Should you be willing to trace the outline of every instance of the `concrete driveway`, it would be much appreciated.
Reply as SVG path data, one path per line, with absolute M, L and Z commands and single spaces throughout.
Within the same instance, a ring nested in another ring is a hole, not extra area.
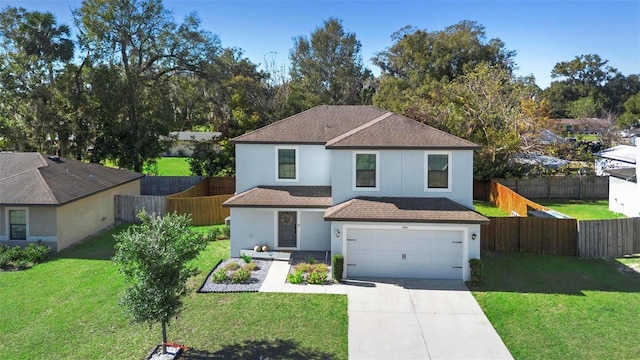
M 506 347 L 463 282 L 450 280 L 396 279 L 364 279 L 346 281 L 346 291 L 348 296 L 349 336 L 349 360 L 395 359 L 513 359 Z

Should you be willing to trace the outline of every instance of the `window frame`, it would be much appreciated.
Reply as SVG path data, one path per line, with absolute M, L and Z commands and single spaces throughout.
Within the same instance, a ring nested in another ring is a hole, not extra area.
M 452 151 L 425 151 L 424 156 L 424 192 L 452 192 Z M 429 155 L 447 155 L 448 162 L 447 165 L 447 188 L 433 188 L 429 187 Z
M 5 220 L 6 218 L 5 224 L 7 231 L 7 239 L 11 241 L 25 241 L 29 239 L 29 209 L 26 207 L 6 207 L 5 210 Z M 18 239 L 12 238 L 12 233 L 11 228 L 13 224 L 11 222 L 11 211 L 24 211 L 25 217 L 25 235 L 24 239 Z
M 275 182 L 299 182 L 299 146 L 275 146 Z M 294 150 L 295 155 L 294 157 L 295 165 L 294 163 L 295 169 L 295 178 L 280 178 L 280 172 L 279 151 L 281 150 Z
M 354 191 L 379 191 L 380 173 L 380 151 L 353 151 L 352 156 L 352 187 Z M 357 155 L 375 155 L 375 187 L 363 186 L 357 186 Z

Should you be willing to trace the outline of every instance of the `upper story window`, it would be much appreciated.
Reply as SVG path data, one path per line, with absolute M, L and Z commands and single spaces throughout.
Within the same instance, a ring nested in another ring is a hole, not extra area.
M 426 171 L 425 178 L 425 191 L 451 191 L 451 182 L 452 178 L 451 173 L 451 152 L 425 152 L 425 167 Z
M 277 165 L 276 174 L 276 181 L 298 181 L 298 147 L 276 147 L 276 161 Z
M 354 152 L 354 189 L 363 190 L 377 190 L 379 181 L 379 152 Z
M 14 210 L 10 209 L 8 211 L 10 240 L 27 240 L 27 210 Z

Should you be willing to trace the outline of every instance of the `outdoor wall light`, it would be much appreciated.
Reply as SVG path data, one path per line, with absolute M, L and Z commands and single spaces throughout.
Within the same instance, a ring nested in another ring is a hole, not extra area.
M 471 237 L 473 239 L 471 240 L 476 240 L 477 236 L 474 232 Z
M 341 230 L 336 230 L 335 235 L 338 239 L 339 238 L 341 234 L 340 231 Z

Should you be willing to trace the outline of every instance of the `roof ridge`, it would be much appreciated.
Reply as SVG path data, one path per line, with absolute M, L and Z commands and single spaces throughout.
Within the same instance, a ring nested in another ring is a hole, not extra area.
M 327 141 L 326 146 L 329 146 L 333 144 L 343 140 L 363 130 L 370 127 L 375 124 L 393 115 L 393 112 L 386 112 L 386 113 L 377 117 L 369 121 L 364 124 L 346 132 L 334 138 Z
M 45 185 L 46 191 L 50 197 L 55 201 L 53 202 L 59 203 L 59 199 L 54 195 L 51 189 L 49 184 L 42 174 L 41 171 L 41 169 L 49 166 L 47 162 L 46 166 L 35 169 L 36 171 L 37 169 L 37 173 L 40 178 Z
M 352 198 L 339 204 L 331 206 L 327 209 L 324 215 L 325 216 L 329 216 L 336 213 L 340 211 L 354 201 L 358 199 L 358 197 L 354 198 Z
M 449 137 L 455 138 L 469 143 L 475 146 L 479 146 L 476 144 L 469 140 L 463 138 L 459 136 L 454 135 L 446 131 L 441 130 L 433 126 L 429 125 L 417 120 L 413 119 L 401 114 L 395 114 L 397 115 L 404 118 L 408 120 L 414 121 L 422 125 L 430 128 Z

